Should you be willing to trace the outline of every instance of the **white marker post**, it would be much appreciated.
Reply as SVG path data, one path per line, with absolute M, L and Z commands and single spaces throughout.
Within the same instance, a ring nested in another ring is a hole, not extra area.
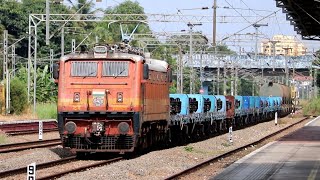
M 229 127 L 229 141 L 232 145 L 233 142 L 232 137 L 232 127 L 233 126 Z
M 275 125 L 279 124 L 278 123 L 278 115 L 276 111 L 275 113 Z
M 35 180 L 36 178 L 36 163 L 32 163 L 28 165 L 27 168 L 27 180 Z
M 39 140 L 42 140 L 43 138 L 43 122 L 41 121 L 39 121 Z

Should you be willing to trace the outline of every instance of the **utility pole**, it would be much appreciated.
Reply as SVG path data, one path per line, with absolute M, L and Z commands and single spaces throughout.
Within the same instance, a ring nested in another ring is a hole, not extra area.
M 183 94 L 183 66 L 182 51 L 181 45 L 179 43 L 178 47 L 179 51 L 179 60 L 177 68 L 177 91 L 181 94 Z
M 201 48 L 200 61 L 200 79 L 201 89 L 203 92 L 203 79 L 204 81 L 203 73 L 203 69 L 204 71 L 203 66 L 202 56 L 203 52 L 203 47 Z
M 4 55 L 3 59 L 4 57 L 3 62 L 3 80 L 5 80 L 7 76 L 6 76 L 7 74 L 6 73 L 8 69 L 8 32 L 9 31 L 5 30 L 3 32 L 3 55 Z
M 237 96 L 238 95 L 237 91 L 238 87 L 237 89 L 238 83 L 238 81 L 237 83 L 238 79 L 238 67 L 236 64 L 235 71 L 235 77 L 234 90 L 234 95 Z
M 280 42 L 281 41 L 277 41 L 273 40 L 269 42 L 272 44 L 273 50 L 273 71 L 275 71 L 275 63 L 276 65 L 275 61 L 276 62 L 275 56 L 276 52 L 275 54 L 276 49 L 275 46 L 276 48 L 276 43 Z
M 255 89 L 254 91 L 255 87 L 254 89 L 255 84 L 255 80 L 253 76 L 252 87 L 252 96 L 254 96 L 255 92 L 254 94 Z
M 193 27 L 197 25 L 203 25 L 200 23 L 197 24 L 189 23 L 187 24 L 190 29 L 190 37 L 189 52 L 190 74 L 190 94 L 193 94 L 194 92 L 194 70 L 193 66 L 194 66 L 192 55 L 193 55 L 192 43 L 192 39 Z
M 49 27 L 50 23 L 49 24 L 50 20 L 49 22 L 50 18 L 50 3 L 49 1 L 51 0 L 46 0 L 46 45 L 49 45 L 50 35 L 50 25 Z
M 223 79 L 224 77 L 223 82 L 223 94 L 226 95 L 227 95 L 227 92 L 226 81 L 227 76 L 226 73 L 227 75 L 226 70 L 226 64 L 228 63 L 224 62 L 224 74 Z
M 287 47 L 282 49 L 286 50 L 285 51 L 285 55 L 286 53 L 285 58 L 285 69 L 286 77 L 286 81 L 285 81 L 287 86 L 289 86 L 289 77 L 288 62 L 288 58 L 287 60 L 288 54 L 288 50 L 292 50 L 292 48 Z
M 216 18 L 217 4 L 217 0 L 214 0 L 213 9 L 213 43 L 212 43 L 214 50 L 214 61 L 216 58 L 217 47 L 216 44 Z M 221 94 L 219 92 L 220 74 L 220 58 L 218 58 L 217 80 L 216 83 L 217 81 L 217 94 Z M 214 82 L 213 84 L 213 89 L 214 87 Z M 214 74 L 212 75 L 214 76 Z M 214 79 L 214 77 L 212 78 Z
M 314 98 L 317 98 L 318 96 L 317 80 L 317 69 L 314 69 L 314 79 L 313 77 L 314 83 L 313 81 L 314 85 Z
M 268 24 L 255 24 L 257 23 L 253 24 L 254 29 L 255 27 L 256 33 L 255 31 L 256 35 L 256 39 L 255 50 L 255 61 L 257 61 L 258 45 L 258 28 L 262 26 L 268 26 Z M 261 58 L 260 63 L 260 64 L 261 69 L 262 67 L 261 72 L 262 70 L 261 75 L 263 81 L 264 72 L 263 74 L 264 69 L 263 65 L 261 61 L 263 60 Z
M 230 82 L 231 86 L 230 84 L 231 88 L 231 93 L 230 93 L 233 97 L 234 95 L 234 81 L 235 79 L 234 74 L 235 76 L 234 67 L 234 62 L 232 61 L 231 71 L 230 78 L 231 84 Z
M 189 55 L 190 71 L 190 93 L 191 95 L 194 91 L 193 92 L 194 88 L 193 90 L 194 85 L 193 87 L 194 79 L 193 64 L 192 53 L 193 55 L 192 48 L 192 25 L 189 26 L 189 23 L 188 25 L 190 28 L 190 38 L 189 51 Z
M 10 101 L 9 99 L 10 93 L 10 83 L 9 79 L 8 62 L 8 32 L 9 31 L 5 30 L 3 32 L 3 47 L 4 53 L 3 70 L 3 79 L 6 80 L 6 110 L 5 114 L 6 114 L 10 113 L 10 109 L 9 105 Z
M 62 27 L 61 30 L 61 56 L 64 56 L 64 49 L 65 45 L 64 32 L 64 27 Z
M 53 49 L 50 49 L 50 77 L 53 78 Z
M 13 73 L 12 71 L 12 76 L 15 76 L 15 70 L 14 72 L 15 66 L 15 62 L 16 64 L 15 59 L 16 61 L 15 56 L 15 44 L 13 44 L 11 45 L 12 55 L 11 59 L 12 61 L 12 67 Z

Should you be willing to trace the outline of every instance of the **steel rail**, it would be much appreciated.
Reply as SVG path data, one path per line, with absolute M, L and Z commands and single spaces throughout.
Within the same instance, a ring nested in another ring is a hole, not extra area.
M 31 134 L 35 134 L 39 132 L 38 130 L 27 130 L 23 131 L 11 131 L 5 134 L 12 136 L 22 135 Z M 51 129 L 44 129 L 43 132 L 51 132 L 58 131 L 58 128 L 55 128 Z
M 197 169 L 207 165 L 213 162 L 217 162 L 219 159 L 224 158 L 231 155 L 239 152 L 247 148 L 260 143 L 270 138 L 275 136 L 284 131 L 294 126 L 303 122 L 309 118 L 307 117 L 301 120 L 282 129 L 264 137 L 256 141 L 245 145 L 220 155 L 207 160 L 196 165 L 179 172 L 170 176 L 166 178 L 165 179 L 165 180 L 178 179 L 178 178 L 189 174 L 197 170 Z
M 37 170 L 46 168 L 51 167 L 57 164 L 64 164 L 69 162 L 72 161 L 76 160 L 76 156 L 71 156 L 69 157 L 53 161 L 37 164 L 36 169 L 37 167 Z M 0 178 L 4 178 L 9 176 L 19 174 L 28 172 L 26 167 L 20 167 L 22 168 L 18 168 L 5 171 L 1 172 L 0 173 Z
M 42 180 L 55 179 L 67 174 L 73 173 L 74 172 L 78 172 L 86 170 L 86 169 L 101 166 L 107 164 L 108 164 L 119 161 L 123 159 L 122 157 L 119 157 L 111 159 L 107 160 L 104 160 L 96 163 L 75 168 L 66 170 L 62 172 L 57 173 L 43 177 L 37 177 L 38 180 Z
M 28 149 L 38 148 L 47 147 L 58 145 L 62 144 L 60 139 L 51 139 L 49 140 L 34 141 L 28 142 L 16 143 L 12 144 L 8 144 L 0 145 L 0 153 L 4 153 L 20 151 Z

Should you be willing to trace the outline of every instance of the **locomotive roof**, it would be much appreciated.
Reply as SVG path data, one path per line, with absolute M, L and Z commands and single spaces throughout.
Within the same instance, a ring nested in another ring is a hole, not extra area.
M 145 58 L 142 56 L 134 54 L 130 54 L 126 53 L 117 52 L 115 53 L 108 53 L 107 57 L 105 58 L 117 59 L 130 59 L 136 62 L 143 61 L 147 64 L 149 65 L 149 69 L 151 70 L 163 72 L 167 72 L 168 67 L 168 63 L 164 61 L 150 58 Z M 100 57 L 102 56 L 96 57 L 95 57 L 93 53 L 71 53 L 66 55 L 65 55 L 60 58 L 60 61 L 65 61 L 75 59 L 79 60 L 82 59 L 84 60 L 89 59 L 105 59 Z

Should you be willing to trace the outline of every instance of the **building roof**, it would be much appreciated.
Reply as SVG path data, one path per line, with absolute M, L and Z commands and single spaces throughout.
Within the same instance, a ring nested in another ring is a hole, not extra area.
M 299 34 L 301 34 L 303 39 L 310 40 L 320 40 L 320 1 L 316 0 L 276 0 L 276 6 L 282 8 L 283 13 L 286 13 L 286 17 L 290 22 L 290 24 L 294 26 L 294 30 Z

